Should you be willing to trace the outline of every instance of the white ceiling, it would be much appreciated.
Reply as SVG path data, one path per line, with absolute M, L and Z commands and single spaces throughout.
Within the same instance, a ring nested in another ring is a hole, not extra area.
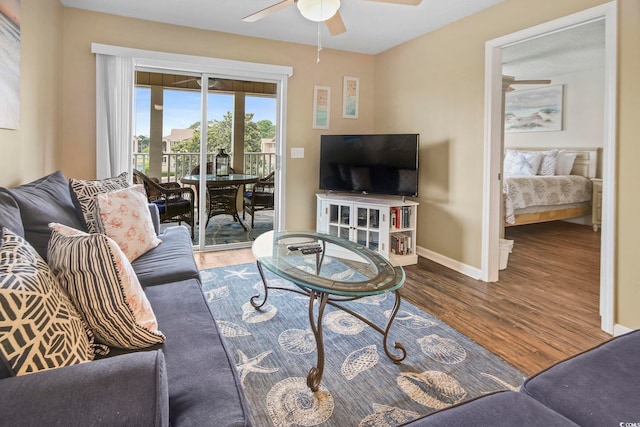
M 302 17 L 294 5 L 253 23 L 242 22 L 242 18 L 280 1 L 276 0 L 60 0 L 64 6 L 166 23 L 269 39 L 300 43 L 316 46 L 318 39 L 318 25 Z M 376 54 L 499 3 L 504 0 L 423 0 L 419 6 L 398 5 L 364 0 L 343 0 L 339 10 L 348 32 L 332 37 L 322 24 L 322 47 L 371 54 Z
M 520 80 L 527 79 L 543 79 L 591 69 L 597 67 L 604 67 L 605 53 L 605 20 L 599 20 L 516 44 L 503 49 L 503 74 L 515 77 Z

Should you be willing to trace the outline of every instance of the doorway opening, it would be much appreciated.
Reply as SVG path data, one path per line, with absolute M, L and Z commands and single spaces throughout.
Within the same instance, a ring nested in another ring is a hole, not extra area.
M 500 254 L 499 239 L 503 224 L 502 193 L 503 133 L 504 129 L 502 112 L 503 104 L 502 89 L 503 49 L 511 46 L 600 20 L 604 20 L 604 76 L 603 123 L 603 136 L 601 170 L 603 188 L 602 195 L 602 218 L 600 272 L 600 305 L 601 327 L 605 332 L 614 333 L 613 314 L 614 283 L 613 278 L 614 242 L 615 177 L 616 139 L 615 133 L 616 113 L 616 3 L 612 2 L 490 41 L 486 43 L 485 104 L 485 160 L 482 255 L 482 279 L 489 282 L 497 281 Z

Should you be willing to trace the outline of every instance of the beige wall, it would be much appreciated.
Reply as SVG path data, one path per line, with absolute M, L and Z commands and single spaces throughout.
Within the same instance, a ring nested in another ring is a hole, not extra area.
M 289 66 L 293 66 L 293 75 L 288 85 L 287 147 L 304 147 L 305 159 L 290 159 L 290 149 L 287 153 L 287 192 L 286 196 L 287 228 L 315 228 L 315 194 L 317 187 L 319 142 L 321 131 L 312 129 L 313 85 L 323 85 L 332 87 L 330 133 L 369 132 L 373 131 L 374 56 L 355 54 L 327 49 L 322 50 L 320 63 L 316 65 L 316 47 L 265 40 L 126 18 L 65 8 L 64 12 L 63 111 L 63 155 L 62 170 L 69 176 L 90 178 L 95 177 L 95 57 L 90 51 L 91 42 L 134 48 Z M 341 101 L 342 91 L 342 78 L 346 75 L 360 77 L 360 120 L 342 119 Z M 75 161 L 72 154 L 84 161 Z
M 57 168 L 60 147 L 61 99 L 61 56 L 62 18 L 63 8 L 58 1 L 39 2 L 23 1 L 21 7 L 21 48 L 20 121 L 18 130 L 10 130 L 0 129 L 0 186 L 11 186 L 35 179 L 53 171 Z
M 640 46 L 640 0 L 620 0 L 618 4 L 619 10 L 619 25 L 618 117 L 617 212 L 616 225 L 618 230 L 616 247 L 617 257 L 615 267 L 617 282 L 616 302 L 617 306 L 616 323 L 633 328 L 640 328 L 640 270 L 635 266 L 638 262 L 638 243 L 640 239 L 640 223 L 637 218 L 640 207 L 640 171 L 635 160 L 640 158 L 640 140 L 638 132 L 638 122 L 640 118 Z
M 484 54 L 486 41 L 604 3 L 600 0 L 539 0 L 532 9 L 530 0 L 508 0 L 493 7 L 411 41 L 377 56 L 376 63 L 375 131 L 415 131 L 421 134 L 421 164 L 418 231 L 417 245 L 479 269 L 481 260 L 484 124 Z M 640 312 L 637 308 L 640 297 L 640 277 L 635 265 L 640 226 L 636 218 L 639 207 L 640 174 L 632 162 L 640 155 L 636 123 L 640 113 L 638 87 L 640 24 L 639 2 L 635 0 L 619 0 L 620 69 L 619 74 L 619 158 L 617 183 L 619 187 L 617 251 L 616 273 L 617 279 L 616 311 L 615 322 L 627 327 L 640 327 Z

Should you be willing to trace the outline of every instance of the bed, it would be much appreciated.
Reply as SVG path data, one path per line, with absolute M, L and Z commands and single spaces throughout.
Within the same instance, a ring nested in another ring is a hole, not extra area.
M 503 182 L 504 226 L 513 226 L 582 217 L 591 214 L 592 183 L 591 179 L 596 177 L 598 162 L 598 149 L 554 148 L 514 148 L 506 151 L 505 160 L 505 173 Z M 522 152 L 531 153 L 543 153 L 543 158 L 538 167 L 538 174 L 545 165 L 548 175 L 523 176 L 520 172 L 514 175 L 512 166 L 513 162 L 509 161 L 510 151 L 517 151 L 520 156 Z M 553 166 L 554 172 L 549 172 L 550 164 L 545 162 L 549 158 L 544 156 L 553 151 L 559 152 L 564 162 L 565 170 L 557 169 Z

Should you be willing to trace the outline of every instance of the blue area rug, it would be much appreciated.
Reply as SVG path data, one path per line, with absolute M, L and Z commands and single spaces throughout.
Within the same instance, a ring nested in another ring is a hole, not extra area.
M 393 342 L 403 343 L 407 351 L 407 358 L 397 366 L 385 355 L 381 334 L 354 317 L 328 305 L 324 315 L 325 369 L 319 391 L 313 394 L 306 385 L 307 372 L 316 364 L 316 345 L 309 323 L 307 297 L 289 291 L 269 290 L 268 302 L 259 312 L 249 304 L 250 297 L 258 293 L 264 297 L 263 286 L 255 263 L 201 270 L 204 291 L 238 369 L 255 426 L 395 426 L 456 403 L 498 390 L 519 388 L 525 375 L 501 359 L 431 315 L 404 301 L 389 333 L 390 350 L 394 353 Z M 394 304 L 393 294 L 383 294 L 348 303 L 349 307 L 384 328 Z M 297 289 L 294 285 L 268 272 L 269 285 Z M 356 274 L 345 265 L 334 261 L 335 274 L 343 275 Z

